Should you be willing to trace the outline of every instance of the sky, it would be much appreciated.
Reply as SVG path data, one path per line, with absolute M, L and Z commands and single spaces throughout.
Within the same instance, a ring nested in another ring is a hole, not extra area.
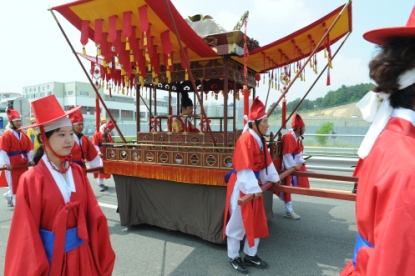
M 0 44 L 0 92 L 22 92 L 22 87 L 57 81 L 57 82 L 88 81 L 47 8 L 71 2 L 66 0 L 19 0 L 17 1 L 3 1 L 0 5 L 0 33 L 2 38 Z M 262 46 L 281 38 L 311 23 L 347 2 L 344 0 L 201 0 L 171 0 L 183 17 L 196 14 L 210 15 L 227 30 L 231 30 L 245 11 L 249 11 L 247 35 L 257 40 Z M 324 75 L 310 93 L 308 99 L 312 100 L 338 88 L 343 85 L 351 85 L 370 82 L 368 75 L 368 63 L 376 52 L 376 47 L 362 38 L 364 32 L 376 28 L 405 25 L 415 3 L 408 0 L 356 0 L 352 2 L 353 31 L 348 40 L 333 61 L 333 70 L 331 70 L 331 85 L 326 87 L 326 75 Z M 303 96 L 313 82 L 313 73 L 308 69 L 306 82 L 296 82 L 287 94 L 287 100 L 290 101 Z M 81 51 L 80 32 L 67 22 L 60 14 L 56 13 L 61 24 L 77 51 Z M 265 101 L 268 89 L 261 80 L 257 93 Z M 279 98 L 281 92 L 271 89 L 268 106 Z M 340 43 L 332 45 L 332 51 L 337 49 Z M 88 53 L 96 51 L 87 48 Z M 319 69 L 323 67 L 319 61 Z M 85 63 L 88 69 L 89 64 Z

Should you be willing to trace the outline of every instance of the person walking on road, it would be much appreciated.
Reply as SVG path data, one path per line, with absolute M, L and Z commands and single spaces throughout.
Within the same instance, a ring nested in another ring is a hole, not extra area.
M 268 228 L 267 221 L 263 204 L 262 191 L 260 184 L 264 184 L 269 181 L 275 183 L 279 183 L 280 179 L 273 163 L 264 138 L 269 126 L 264 104 L 256 97 L 253 102 L 247 120 L 244 132 L 238 139 L 235 148 L 232 160 L 233 168 L 228 174 L 224 181 L 228 183 L 227 188 L 224 222 L 223 238 L 227 237 L 227 245 L 229 261 L 232 267 L 239 272 L 245 273 L 249 272 L 246 266 L 253 266 L 259 268 L 268 268 L 268 263 L 262 260 L 257 254 L 258 247 L 260 239 L 268 236 Z M 254 200 L 242 206 L 238 206 L 238 199 L 247 194 L 254 194 Z M 243 262 L 239 254 L 240 246 L 240 242 L 246 235 L 244 250 L 245 256 Z
M 17 193 L 17 204 L 13 215 L 6 252 L 4 271 L 4 276 L 77 275 L 111 276 L 116 258 L 110 242 L 107 220 L 99 206 L 88 180 L 82 168 L 70 161 L 70 155 L 74 142 L 72 124 L 58 102 L 55 95 L 45 97 L 35 100 L 31 103 L 36 119 L 36 126 L 39 126 L 42 146 L 37 151 L 34 158 L 36 165 L 21 176 Z

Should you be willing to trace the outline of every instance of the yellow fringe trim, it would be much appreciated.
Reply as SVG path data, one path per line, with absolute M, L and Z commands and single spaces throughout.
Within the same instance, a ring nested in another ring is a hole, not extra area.
M 210 185 L 219 186 L 227 186 L 224 182 L 224 176 L 229 172 L 226 170 L 208 169 L 171 166 L 164 166 L 124 162 L 104 161 L 104 172 L 107 174 L 115 174 L 127 176 L 171 181 L 192 184 Z

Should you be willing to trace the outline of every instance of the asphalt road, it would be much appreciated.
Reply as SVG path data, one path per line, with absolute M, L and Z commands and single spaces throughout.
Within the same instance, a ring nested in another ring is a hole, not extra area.
M 259 247 L 258 255 L 269 263 L 270 267 L 264 270 L 249 267 L 249 275 L 285 275 L 289 276 L 338 275 L 344 265 L 351 259 L 356 233 L 354 202 L 336 200 L 304 196 L 294 195 L 293 205 L 295 212 L 301 216 L 299 222 L 283 218 L 284 210 L 283 203 L 274 195 L 274 218 L 269 223 L 269 237 L 261 240 Z M 108 220 L 112 244 L 117 256 L 113 275 L 243 275 L 233 270 L 228 261 L 225 245 L 212 244 L 194 236 L 175 231 L 171 231 L 148 225 L 133 227 L 124 227 L 120 225 L 119 217 L 116 211 L 117 201 L 113 179 L 105 183 L 111 188 L 105 192 L 99 192 L 96 186 L 96 182 L 90 177 L 95 193 Z M 0 233 L 0 257 L 4 259 L 10 225 L 13 214 L 13 208 L 7 207 L 5 200 L 0 200 Z M 319 180 L 311 180 L 311 186 L 315 188 L 322 188 L 351 191 L 352 183 L 338 182 Z M 0 274 L 3 274 L 4 260 L 0 265 Z M 2 194 L 6 189 L 0 189 Z

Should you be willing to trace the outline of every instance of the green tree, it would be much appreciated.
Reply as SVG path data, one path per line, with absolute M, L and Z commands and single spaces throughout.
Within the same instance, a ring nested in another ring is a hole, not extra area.
M 334 127 L 334 123 L 330 122 L 326 122 L 321 125 L 320 130 L 319 128 L 316 132 L 316 134 L 329 134 L 333 131 Z M 328 137 L 326 136 L 317 136 L 316 139 L 318 143 L 322 146 L 324 146 L 326 145 L 328 141 Z

